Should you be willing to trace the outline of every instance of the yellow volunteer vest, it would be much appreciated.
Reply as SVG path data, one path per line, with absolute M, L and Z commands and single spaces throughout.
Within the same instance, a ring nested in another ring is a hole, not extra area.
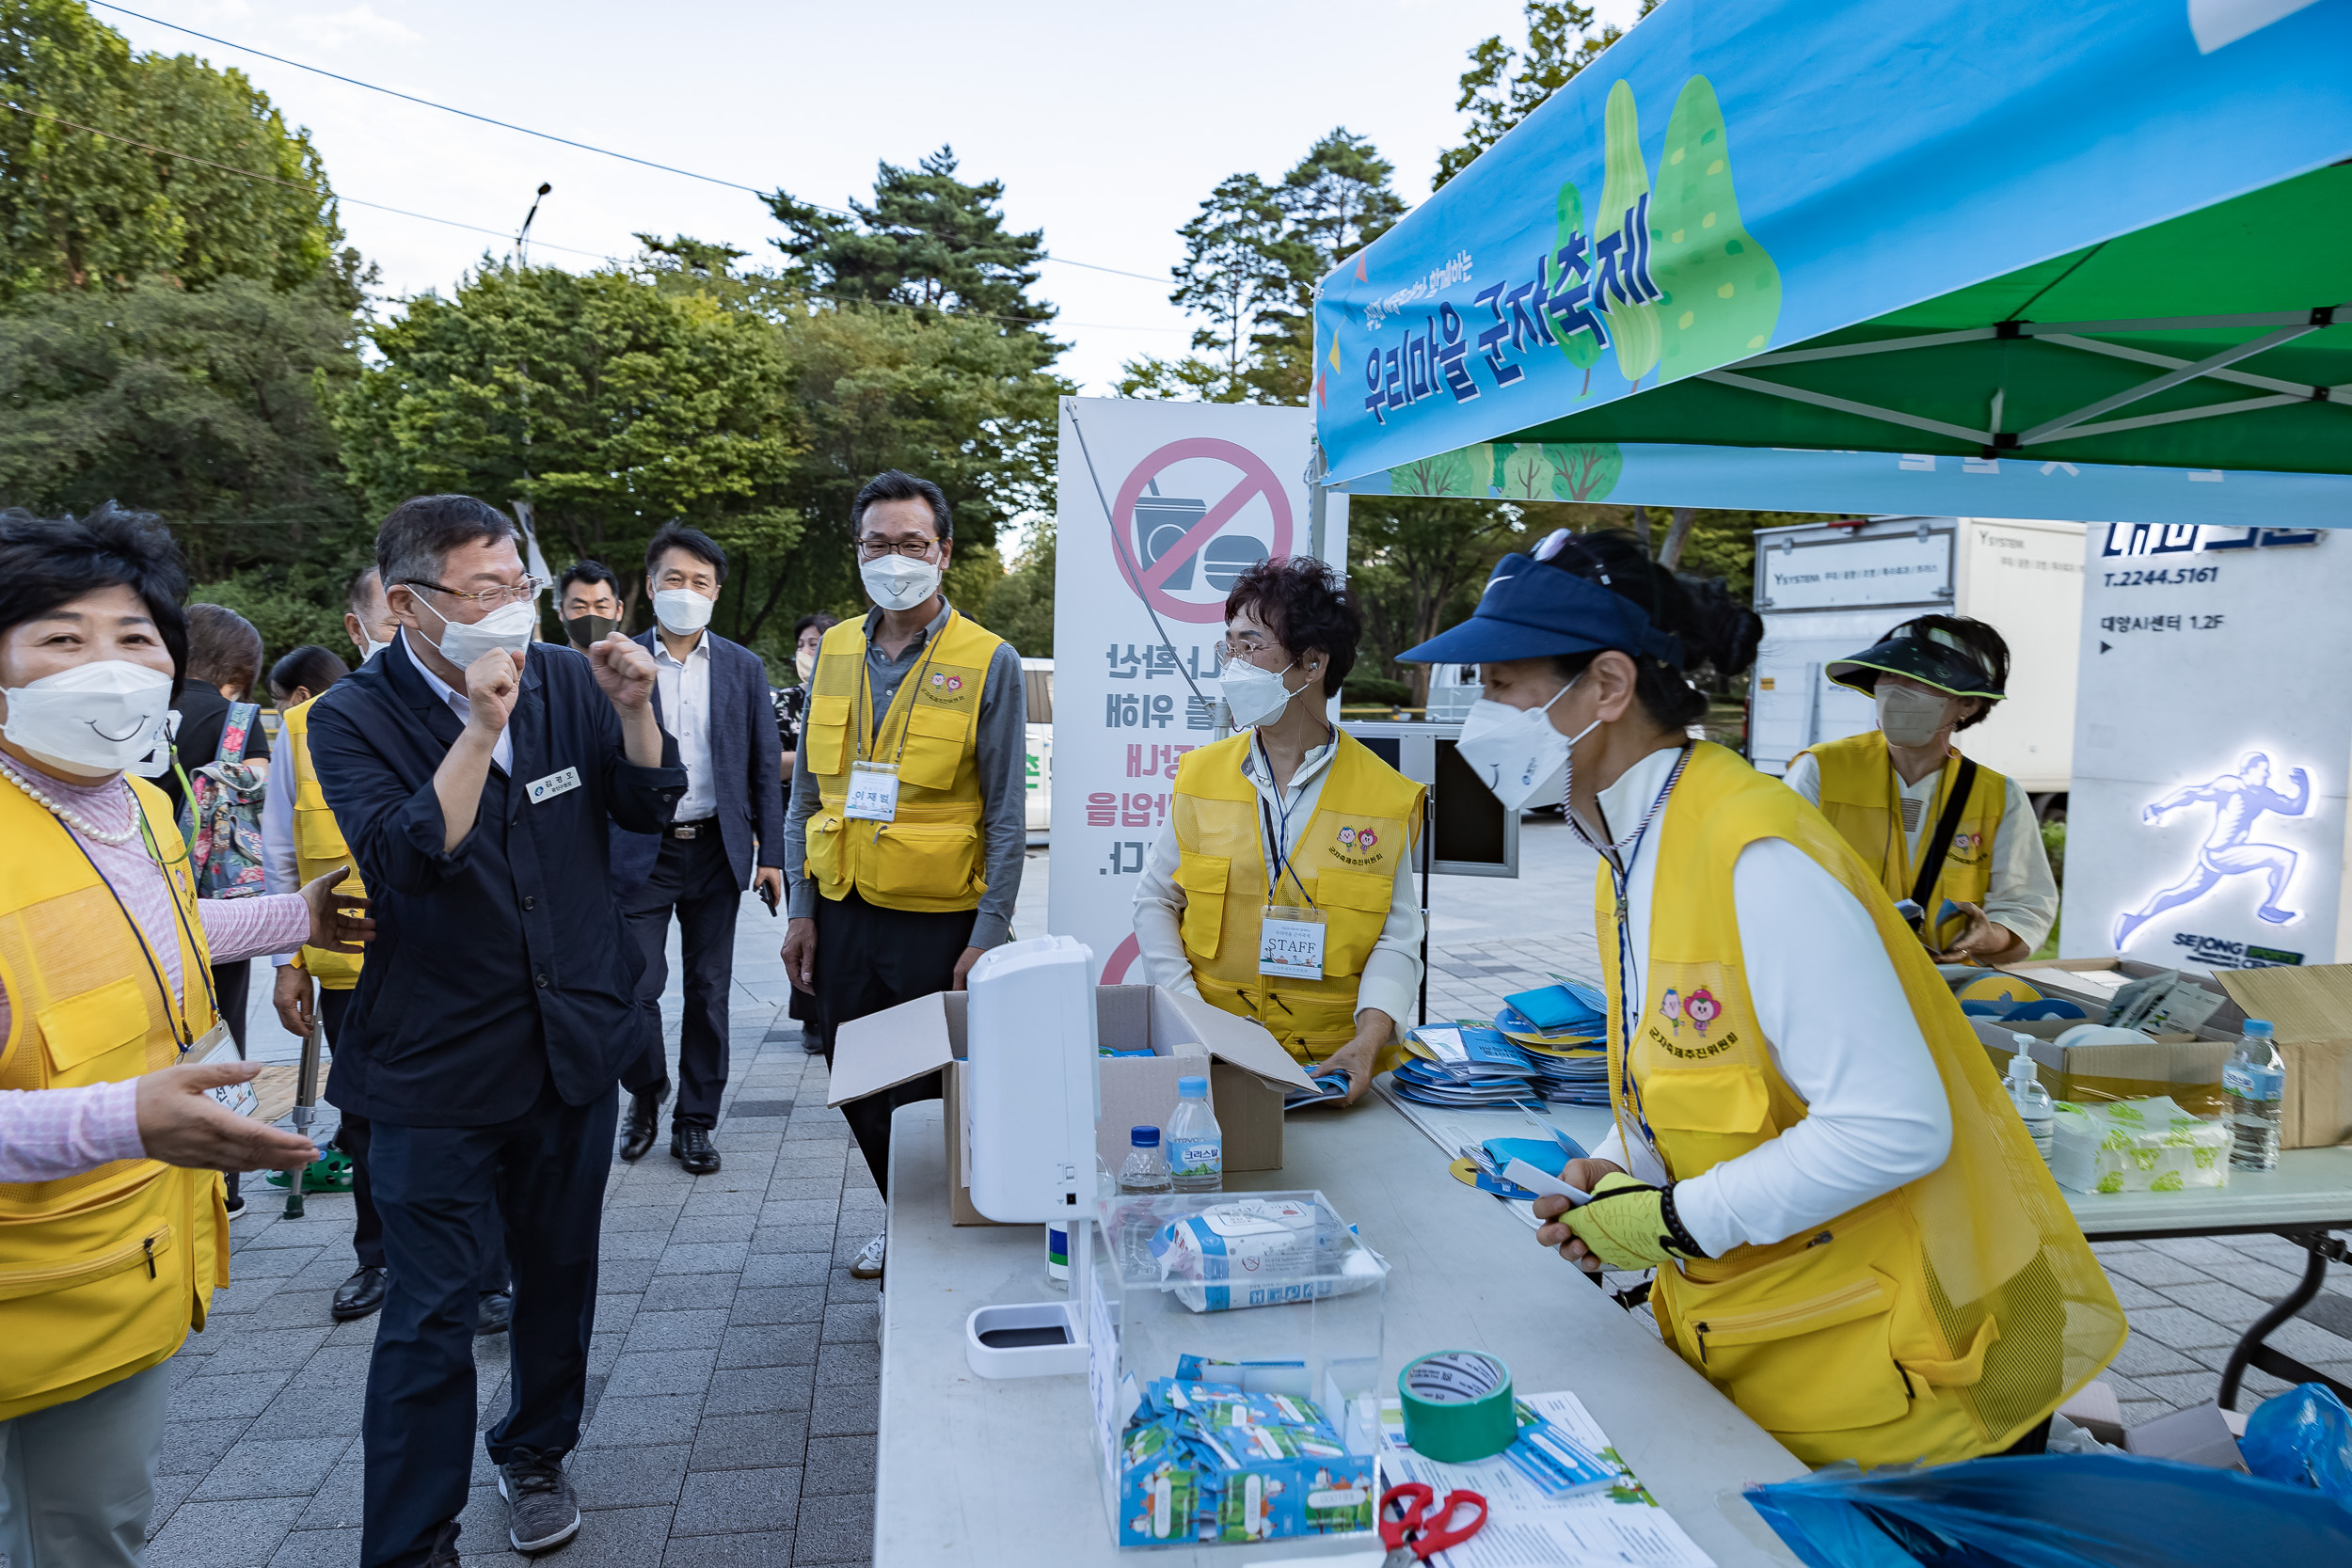
M 1632 1027 L 1629 1091 L 1613 888 L 1605 865 L 1596 885 L 1598 931 L 1610 991 L 1613 1102 L 1629 1145 L 1645 1122 L 1674 1180 L 1686 1180 L 1775 1138 L 1804 1117 L 1804 1105 L 1773 1068 L 1744 982 L 1731 874 L 1741 847 L 1767 836 L 1793 843 L 1850 889 L 1870 912 L 1940 1071 L 1954 1126 L 1951 1153 L 1938 1170 L 1785 1241 L 1660 1270 L 1652 1300 L 1664 1338 L 1691 1365 L 1806 1463 L 1941 1463 L 2002 1451 L 2096 1374 L 2122 1346 L 2126 1323 L 2111 1289 L 1946 985 L 1861 861 L 1804 800 L 1720 746 L 1699 743 L 1661 817 L 1642 1012 Z
M 229 1232 L 218 1175 L 131 1159 L 51 1181 L 0 1185 L 0 1421 L 76 1399 L 167 1359 L 205 1318 L 212 1291 L 228 1279 Z M 216 1020 L 203 978 L 208 960 L 186 852 L 165 796 L 143 782 L 132 781 L 177 904 L 183 1005 L 164 995 L 155 976 L 161 965 L 85 853 L 56 817 L 11 784 L 0 788 L 0 979 L 10 1002 L 9 1033 L 0 1048 L 0 1089 L 40 1090 L 125 1081 L 178 1063 L 182 1037 L 199 1037 Z
M 335 818 L 326 801 L 308 751 L 307 720 L 314 699 L 281 712 L 278 752 L 283 759 L 278 766 L 291 768 L 295 792 L 292 813 L 298 883 L 306 885 L 337 864 L 354 864 L 351 874 L 337 885 L 337 892 L 365 897 L 365 889 Z M 338 953 L 305 945 L 298 956 L 298 965 L 316 978 L 323 989 L 349 990 L 355 987 L 363 963 L 363 955 Z
M 1399 866 L 1407 864 L 1422 823 L 1423 792 L 1343 730 L 1314 813 L 1292 842 L 1290 866 L 1325 920 L 1325 976 L 1320 980 L 1291 979 L 1259 974 L 1261 920 L 1268 899 L 1267 855 L 1258 794 L 1242 770 L 1252 738 L 1248 731 L 1189 752 L 1179 763 L 1170 812 L 1181 857 L 1177 879 L 1187 897 L 1180 927 L 1195 981 L 1206 1001 L 1262 1024 L 1303 1065 L 1320 1062 L 1353 1039 L 1358 988 L 1363 966 L 1385 925 Z M 1384 1045 L 1375 1070 L 1388 1070 L 1403 1059 L 1402 1046 Z M 1300 892 L 1284 875 L 1279 903 L 1297 903 Z
M 1894 901 L 1909 897 L 1920 869 L 1912 863 L 1899 811 L 1899 784 L 1889 758 L 1883 733 L 1875 729 L 1807 749 L 1820 770 L 1820 810 Z M 2006 806 L 2007 778 L 1981 764 L 1925 910 L 1931 923 L 1947 899 L 1983 905 L 1989 890 L 1996 833 Z M 1925 816 L 1930 835 L 1946 809 L 1961 759 L 1956 752 L 1947 758 L 1938 790 Z M 1965 917 L 1958 916 L 1932 926 L 1941 952 L 1966 928 Z
M 824 897 L 838 901 L 853 890 L 867 903 L 900 911 L 939 912 L 976 910 L 986 889 L 981 825 L 983 807 L 976 752 L 977 719 L 989 664 L 1002 639 L 955 611 L 900 685 L 886 714 L 872 713 L 864 618 L 836 625 L 824 635 L 816 667 L 799 764 L 818 775 L 820 802 L 806 825 L 806 870 Z M 859 759 L 898 765 L 900 788 L 894 822 L 850 819 L 844 810 L 853 763 Z

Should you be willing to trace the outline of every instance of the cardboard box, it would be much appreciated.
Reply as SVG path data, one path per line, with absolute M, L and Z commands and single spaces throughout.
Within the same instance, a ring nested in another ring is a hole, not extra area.
M 1284 1090 L 1311 1086 L 1305 1074 L 1269 1033 L 1258 1024 L 1165 988 L 1129 985 L 1096 987 L 1098 1041 L 1104 1049 L 1151 1049 L 1152 1056 L 1102 1059 L 1102 1116 L 1096 1130 L 1097 1154 L 1115 1173 L 1124 1160 L 1133 1125 L 1165 1125 L 1177 1101 L 1177 1079 L 1207 1070 L 1211 1105 L 1222 1132 L 1227 1172 L 1278 1170 L 1283 1160 Z M 971 1204 L 963 1132 L 967 994 L 941 991 L 842 1025 L 837 1032 L 828 1103 L 837 1106 L 943 1069 L 947 1167 L 957 1175 L 948 1194 L 954 1225 L 993 1224 Z
M 2285 1148 L 2328 1147 L 2352 1141 L 2352 964 L 2228 970 L 2217 977 L 2247 1016 L 2268 1019 L 2274 1025 L 2279 1052 L 2286 1066 L 2280 1142 Z
M 2025 979 L 2046 996 L 2061 997 L 2084 1005 L 2091 1022 L 2101 1022 L 2121 983 L 2167 972 L 2166 967 L 2133 959 L 2108 957 L 2092 958 L 2028 960 L 2006 966 L 2000 971 Z M 2201 1037 L 2236 1038 L 2246 1014 L 2215 975 L 2177 971 L 2205 989 L 2222 994 L 2222 1004 L 2196 1032 Z
M 2153 1044 L 2124 1043 L 2061 1048 L 2053 1043 L 2056 1036 L 2082 1021 L 2047 1020 L 2010 1024 L 1974 1017 L 1970 1022 L 1999 1074 L 2006 1075 L 2017 1035 L 2026 1035 L 2034 1040 L 2029 1054 L 2037 1065 L 2037 1079 L 2055 1100 L 2087 1105 L 2168 1096 L 2190 1114 L 2212 1120 L 2224 1115 L 2220 1072 L 2235 1042 L 2180 1035 L 2159 1036 Z

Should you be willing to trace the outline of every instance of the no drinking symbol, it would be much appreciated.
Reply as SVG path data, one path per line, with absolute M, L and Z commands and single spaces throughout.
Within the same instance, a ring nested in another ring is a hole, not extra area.
M 1286 557 L 1292 552 L 1293 519 L 1289 498 L 1272 469 L 1258 454 L 1236 443 L 1207 436 L 1171 442 L 1148 455 L 1121 483 L 1111 512 L 1111 532 L 1123 580 L 1161 614 L 1191 624 L 1219 624 L 1224 620 L 1223 597 L 1242 572 L 1269 555 Z M 1202 484 L 1199 469 L 1188 475 L 1184 488 L 1203 491 L 1199 498 L 1164 493 L 1158 478 L 1176 465 L 1204 459 L 1239 471 L 1236 481 Z M 1247 531 L 1255 518 L 1228 533 L 1225 529 L 1263 496 L 1271 542 Z M 1204 590 L 1216 596 L 1205 602 L 1175 595 Z M 1222 488 L 1222 498 L 1210 501 L 1206 493 Z

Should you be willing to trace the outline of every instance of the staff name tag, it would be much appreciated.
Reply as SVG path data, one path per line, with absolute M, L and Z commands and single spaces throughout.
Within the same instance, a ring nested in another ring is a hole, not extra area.
M 580 787 L 582 782 L 577 767 L 568 768 L 526 784 L 526 792 L 532 803 L 537 804 Z
M 1325 918 L 1319 910 L 1275 905 L 1265 910 L 1262 918 L 1259 972 L 1263 974 L 1310 980 L 1323 978 L 1326 930 Z
M 242 1061 L 232 1034 L 225 1021 L 218 1022 L 189 1048 L 183 1060 L 196 1065 L 231 1064 Z M 254 1081 L 209 1087 L 205 1092 L 225 1108 L 240 1116 L 254 1117 L 260 1114 L 261 1105 Z
M 887 823 L 894 821 L 899 788 L 898 768 L 894 765 L 860 761 L 853 763 L 845 805 L 845 814 L 850 818 Z

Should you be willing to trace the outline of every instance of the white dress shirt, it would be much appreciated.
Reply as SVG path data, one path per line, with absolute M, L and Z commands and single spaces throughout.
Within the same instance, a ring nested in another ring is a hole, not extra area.
M 674 657 L 658 629 L 652 641 L 663 725 L 677 741 L 689 786 L 675 808 L 675 820 L 683 824 L 715 817 L 718 810 L 710 744 L 710 646 L 708 635 L 700 632 L 683 663 Z
M 1135 929 L 1147 981 L 1189 995 L 1200 995 L 1181 935 L 1181 915 L 1189 899 L 1175 880 L 1181 856 L 1172 822 L 1166 827 L 1149 855 L 1135 900 Z M 1389 914 L 1359 977 L 1355 1012 L 1375 1007 L 1404 1027 L 1408 1026 L 1422 974 L 1419 947 L 1422 927 L 1412 879 L 1412 856 L 1400 857 Z M 1244 773 L 1267 807 L 1303 831 L 1313 817 L 1337 741 L 1309 752 L 1287 790 L 1276 790 L 1261 745 L 1254 738 L 1242 766 Z
M 2039 949 L 2057 920 L 2060 896 L 2029 798 L 2014 778 L 2007 778 L 2003 812 L 1995 835 L 1990 883 L 1983 906 L 1987 918 L 2013 932 L 2031 951 Z M 1897 775 L 1910 862 L 1915 866 L 1929 831 L 1943 773 L 1939 768 L 1915 784 L 1903 784 Z M 1783 780 L 1811 803 L 1820 804 L 1820 778 L 1817 758 L 1804 752 L 1792 760 Z
M 470 707 L 469 700 L 463 691 L 453 689 L 437 675 L 405 641 L 405 627 L 398 634 L 414 666 L 437 696 L 445 703 L 463 723 L 470 722 Z M 493 763 L 502 772 L 511 772 L 512 763 L 511 729 L 501 726 L 494 747 Z
M 1833 1218 L 1940 1166 L 1950 1149 L 1951 1114 L 1939 1073 L 1870 915 L 1858 900 L 1799 847 L 1784 840 L 1764 838 L 1743 848 L 1733 871 L 1733 892 L 1745 980 L 1774 1067 L 1809 1109 L 1804 1119 L 1757 1148 L 1675 1185 L 1676 1211 L 1700 1244 L 1715 1257 L 1740 1243 L 1766 1244 Z M 1629 853 L 1627 900 L 1633 970 L 1623 977 L 1625 995 L 1644 1000 L 1661 815 Z M 1644 758 L 1598 797 L 1610 840 L 1633 829 L 1665 784 L 1678 752 L 1669 748 Z M 1635 1124 L 1614 1131 L 1595 1152 L 1645 1180 L 1663 1182 L 1664 1167 Z M 1603 965 L 1619 964 L 1619 955 L 1603 952 Z

